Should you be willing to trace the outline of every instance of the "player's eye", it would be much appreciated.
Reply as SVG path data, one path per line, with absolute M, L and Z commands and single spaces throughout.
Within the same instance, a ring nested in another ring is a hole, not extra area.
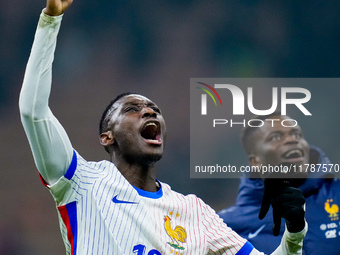
M 282 137 L 280 134 L 275 134 L 271 136 L 270 139 L 272 141 L 280 141 Z
M 157 107 L 151 107 L 151 109 L 152 109 L 156 112 L 160 114 L 161 114 L 161 112 L 159 108 Z
M 298 132 L 294 132 L 292 135 L 295 139 L 299 139 L 302 138 L 302 133 Z
M 126 107 L 124 110 L 124 112 L 137 112 L 138 111 L 138 107 Z

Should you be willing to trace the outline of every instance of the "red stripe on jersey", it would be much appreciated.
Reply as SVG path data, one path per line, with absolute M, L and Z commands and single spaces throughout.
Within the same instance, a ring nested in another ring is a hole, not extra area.
M 58 209 L 62 218 L 63 221 L 67 229 L 67 237 L 70 243 L 71 247 L 71 255 L 74 255 L 74 240 L 73 233 L 71 227 L 69 216 L 66 205 L 62 205 L 64 206 L 59 206 Z
M 48 186 L 48 184 L 43 178 L 41 174 L 39 172 L 39 177 L 43 185 L 46 187 Z

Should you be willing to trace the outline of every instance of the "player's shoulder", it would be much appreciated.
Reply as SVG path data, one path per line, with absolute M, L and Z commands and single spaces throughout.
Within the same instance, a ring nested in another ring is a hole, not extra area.
M 90 174 L 99 175 L 108 172 L 114 172 L 118 171 L 115 165 L 111 162 L 107 160 L 95 161 L 89 161 L 85 159 L 76 151 L 75 150 L 77 157 L 77 168 L 82 172 Z

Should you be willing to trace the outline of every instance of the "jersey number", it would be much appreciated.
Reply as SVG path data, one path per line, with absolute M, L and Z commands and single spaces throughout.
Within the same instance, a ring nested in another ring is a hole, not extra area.
M 133 253 L 137 253 L 137 255 L 145 255 L 145 253 L 146 247 L 143 245 L 139 244 L 133 247 Z M 162 254 L 158 251 L 154 249 L 150 250 L 147 254 L 148 255 L 160 255 Z

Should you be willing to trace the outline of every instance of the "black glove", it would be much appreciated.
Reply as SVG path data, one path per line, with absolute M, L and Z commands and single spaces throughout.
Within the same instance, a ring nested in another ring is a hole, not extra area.
M 259 219 L 262 220 L 267 213 L 271 204 L 273 208 L 273 235 L 278 236 L 280 231 L 281 221 L 281 217 L 285 218 L 288 231 L 292 233 L 300 232 L 304 229 L 305 223 L 304 216 L 305 212 L 303 207 L 305 203 L 305 199 L 301 190 L 291 187 L 290 186 L 289 180 L 281 178 L 269 178 L 265 179 L 264 184 L 264 192 L 261 207 L 259 214 Z

